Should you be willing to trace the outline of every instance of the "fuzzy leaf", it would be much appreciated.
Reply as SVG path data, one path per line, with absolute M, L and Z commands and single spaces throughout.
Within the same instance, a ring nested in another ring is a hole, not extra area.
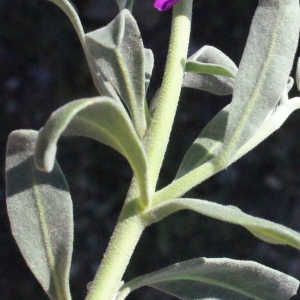
M 224 140 L 224 138 L 227 122 L 229 108 L 229 104 L 215 116 L 208 124 L 203 130 L 199 136 L 194 142 L 185 155 L 177 173 L 175 180 L 183 176 L 192 170 L 196 168 L 217 156 L 218 152 L 220 149 Z
M 9 135 L 6 156 L 6 181 L 7 207 L 12 233 L 27 264 L 48 295 L 53 300 L 66 300 L 71 299 L 69 288 L 69 276 L 73 242 L 73 221 L 72 202 L 64 176 L 58 164 L 55 162 L 54 167 L 51 173 L 45 173 L 37 170 L 34 164 L 33 155 L 38 132 L 31 130 L 19 130 L 13 132 Z
M 233 162 L 240 158 L 242 156 L 250 151 L 265 139 L 281 127 L 282 125 L 290 115 L 291 113 L 300 108 L 300 101 L 299 97 L 291 99 L 288 98 L 288 93 L 293 86 L 294 80 L 290 77 L 286 86 L 286 88 L 278 104 L 272 113 L 268 116 L 260 127 L 254 135 L 238 150 L 233 158 Z
M 216 157 L 218 154 L 224 141 L 225 132 L 228 119 L 228 113 L 230 109 L 230 104 L 222 110 L 211 120 L 191 146 L 184 157 L 175 179 L 177 179 L 183 176 L 189 172 L 197 168 L 206 162 Z M 298 108 L 294 101 L 289 101 L 287 97 L 288 91 L 292 88 L 294 81 L 290 76 L 286 86 L 286 91 L 282 94 L 282 98 L 278 104 L 274 113 L 261 125 L 260 129 L 237 153 L 239 158 L 240 157 L 248 152 L 255 146 L 260 143 L 263 139 L 267 138 L 266 132 L 270 134 L 280 127 L 286 119 L 294 110 Z M 252 145 L 250 149 L 246 148 L 251 144 Z
M 75 6 L 74 5 L 70 0 L 47 0 L 58 6 L 67 16 L 71 22 L 73 26 L 76 31 L 81 42 L 83 42 L 84 36 L 84 31 L 80 20 Z
M 227 95 L 232 94 L 235 77 L 237 73 L 237 68 L 235 64 L 231 59 L 218 49 L 211 46 L 204 46 L 193 55 L 187 60 L 186 68 L 186 72 L 185 76 L 183 80 L 183 87 L 186 87 L 198 89 L 210 92 L 219 95 Z
M 186 72 L 196 73 L 203 74 L 217 75 L 235 78 L 235 74 L 225 67 L 220 65 L 209 63 L 204 63 L 196 61 L 187 61 L 185 69 Z
M 221 154 L 221 159 L 224 165 L 228 164 L 238 149 L 252 137 L 267 117 L 274 109 L 281 97 L 286 85 L 292 66 L 295 53 L 297 47 L 300 23 L 300 12 L 298 0 L 260 0 L 259 4 L 252 22 L 249 35 L 236 79 L 232 103 L 231 102 L 224 144 L 224 153 Z
M 100 71 L 111 84 L 128 107 L 131 116 L 135 127 L 140 137 L 143 136 L 147 127 L 145 113 L 145 82 L 144 49 L 140 33 L 136 21 L 128 10 L 124 8 L 114 20 L 105 27 L 89 33 L 85 37 L 86 46 L 91 57 Z
M 226 206 L 208 201 L 196 199 L 181 198 L 166 201 L 161 204 L 154 207 L 149 214 L 153 220 L 149 222 L 156 222 L 177 211 L 187 209 L 191 210 L 209 217 L 241 226 L 245 228 L 260 239 L 268 243 L 277 244 L 289 245 L 300 250 L 300 235 L 299 233 L 284 226 L 267 220 L 246 214 L 236 207 L 232 206 Z
M 253 299 L 262 300 L 287 300 L 298 292 L 299 281 L 292 277 L 252 261 L 241 261 L 225 258 L 197 258 L 175 264 L 157 271 L 137 278 L 127 283 L 122 289 L 130 289 L 131 291 L 143 286 L 147 285 L 182 299 L 189 300 L 208 300 L 212 299 L 233 300 L 249 300 Z
M 167 186 L 161 190 L 156 192 L 153 198 L 153 203 L 159 204 L 163 201 L 180 197 L 194 187 L 226 167 L 219 163 L 219 151 L 221 151 L 222 134 L 225 130 L 226 114 L 223 119 L 218 115 L 209 123 L 200 136 L 191 147 L 184 158 L 175 180 Z M 250 140 L 245 143 L 236 153 L 230 162 L 231 164 L 250 151 L 278 129 L 279 129 L 292 112 L 300 108 L 300 98 L 296 97 L 292 99 L 288 99 L 288 90 L 293 86 L 293 81 L 290 77 L 288 82 L 280 100 L 276 108 L 264 122 Z
M 109 82 L 108 82 L 97 68 L 89 54 L 86 47 L 84 39 L 85 34 L 79 17 L 77 13 L 76 8 L 72 2 L 68 0 L 48 0 L 58 6 L 67 16 L 71 22 L 78 36 L 86 56 L 87 61 L 92 75 L 95 86 L 100 94 L 100 95 L 105 96 L 113 97 L 116 101 L 120 101 L 119 98 Z
M 38 168 L 48 172 L 52 170 L 56 152 L 57 141 L 61 135 L 70 136 L 83 136 L 92 138 L 109 146 L 115 149 L 127 158 L 134 172 L 138 179 L 139 185 L 144 199 L 148 199 L 147 180 L 147 159 L 142 145 L 123 106 L 108 97 L 97 97 L 85 99 L 76 100 L 60 108 L 51 115 L 44 127 L 40 130 L 36 148 L 35 160 Z

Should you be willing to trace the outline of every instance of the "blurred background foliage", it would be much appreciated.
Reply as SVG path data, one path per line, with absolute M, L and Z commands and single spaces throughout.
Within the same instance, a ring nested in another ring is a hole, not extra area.
M 1 126 L 0 145 L 1 172 L 0 203 L 0 299 L 42 300 L 47 298 L 27 267 L 11 235 L 5 206 L 4 165 L 5 146 L 8 134 L 13 130 L 21 128 L 40 129 L 52 111 L 71 100 L 96 95 L 83 53 L 76 35 L 68 19 L 56 6 L 45 0 L 0 0 L 0 122 Z M 71 278 L 71 287 L 74 300 L 83 299 L 86 293 L 86 284 L 93 278 L 117 219 L 132 173 L 125 159 L 111 149 L 89 139 L 61 139 L 58 154 L 58 159 L 66 175 L 74 202 L 75 228 L 75 239 Z M 211 200 L 219 203 L 235 205 L 248 213 L 275 221 L 300 231 L 300 112 L 295 112 L 280 130 L 254 150 L 229 168 L 191 191 L 188 196 Z M 285 246 L 272 246 L 258 240 L 241 228 L 216 221 L 188 211 L 183 211 L 171 216 L 146 230 L 137 248 L 125 277 L 129 279 L 179 261 L 202 256 L 254 260 L 292 275 L 300 279 L 300 253 Z M 228 55 L 238 64 L 246 41 L 250 23 L 258 1 L 248 0 L 195 0 L 190 50 L 190 55 L 204 45 L 213 45 Z M 230 101 L 230 97 L 217 97 L 200 91 L 183 89 L 170 144 L 158 187 L 164 186 L 172 180 L 184 154 L 205 125 L 214 115 Z M 153 50 L 155 57 L 155 68 L 148 95 L 149 101 L 161 83 L 167 48 L 170 27 L 171 11 L 159 12 L 152 8 L 152 0 L 137 0 L 133 12 L 139 24 L 145 46 Z M 77 7 L 86 32 L 100 28 L 114 18 L 119 10 L 114 0 L 72 0 Z M 149 288 L 144 288 L 133 293 L 128 299 L 174 299 Z M 300 95 L 294 88 L 291 94 Z

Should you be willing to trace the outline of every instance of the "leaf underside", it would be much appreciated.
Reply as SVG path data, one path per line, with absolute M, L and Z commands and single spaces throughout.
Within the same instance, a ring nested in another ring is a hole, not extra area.
M 144 198 L 148 198 L 147 181 L 147 158 L 144 149 L 127 113 L 123 106 L 112 99 L 107 97 L 97 97 L 73 101 L 60 108 L 51 115 L 44 127 L 40 130 L 36 148 L 35 159 L 37 167 L 42 170 L 51 171 L 55 158 L 57 147 L 57 141 L 61 135 L 68 136 L 83 136 L 91 138 L 103 143 L 115 149 L 127 158 L 137 178 Z
M 249 300 L 253 299 L 266 300 L 286 300 L 296 294 L 299 285 L 299 281 L 292 277 L 280 272 L 251 261 L 241 261 L 225 258 L 198 258 L 178 263 L 160 270 L 137 278 L 125 284 L 124 288 L 128 288 L 132 291 L 142 286 L 147 285 L 182 299 L 189 300 Z
M 237 75 L 237 67 L 233 61 L 227 56 L 222 52 L 216 48 L 211 46 L 204 46 L 193 55 L 187 60 L 186 69 L 186 73 L 184 77 L 182 86 L 184 87 L 193 88 L 201 90 L 210 92 L 217 95 L 228 95 L 232 94 L 236 73 Z
M 151 223 L 156 222 L 177 211 L 186 209 L 191 210 L 209 217 L 241 226 L 245 228 L 258 238 L 266 242 L 276 244 L 289 245 L 297 249 L 300 249 L 300 233 L 297 232 L 284 226 L 267 220 L 249 215 L 243 212 L 238 208 L 232 205 L 227 206 L 208 201 L 196 199 L 184 198 L 169 200 L 153 208 L 149 213 L 152 219 Z
M 260 0 L 252 22 L 249 35 L 236 78 L 232 101 L 230 107 L 224 143 L 224 153 L 222 159 L 224 163 L 230 163 L 230 160 L 243 144 L 245 144 L 256 132 L 278 103 L 286 86 L 293 62 L 298 42 L 300 22 L 299 0 Z
M 145 56 L 149 57 L 149 51 L 145 50 L 142 41 L 141 36 L 136 21 L 128 10 L 124 8 L 114 20 L 105 27 L 89 33 L 85 35 L 85 44 L 92 59 L 100 71 L 110 83 L 124 102 L 129 110 L 132 119 L 136 129 L 140 136 L 144 134 L 147 126 L 145 114 L 146 105 L 145 98 L 145 71 L 148 72 L 150 70 L 148 61 L 145 70 Z
M 217 114 L 207 125 L 203 130 L 199 136 L 194 142 L 185 155 L 177 173 L 175 180 L 181 177 L 200 166 L 206 162 L 216 157 L 223 143 L 227 123 L 229 108 L 229 104 Z
M 8 140 L 6 158 L 6 181 L 7 207 L 12 233 L 27 264 L 50 298 L 54 300 L 66 300 L 71 299 L 69 288 L 69 276 L 73 242 L 73 217 L 72 202 L 65 179 L 59 165 L 55 162 L 54 167 L 51 173 L 42 172 L 37 170 L 35 166 L 33 157 L 36 140 L 38 133 L 32 130 L 20 130 L 10 133 Z

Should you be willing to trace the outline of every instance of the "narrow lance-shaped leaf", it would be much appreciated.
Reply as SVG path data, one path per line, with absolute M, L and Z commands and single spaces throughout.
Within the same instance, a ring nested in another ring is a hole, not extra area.
M 284 91 L 280 100 L 278 104 L 272 113 L 268 116 L 260 127 L 250 140 L 249 140 L 238 150 L 233 158 L 232 163 L 238 159 L 251 150 L 282 126 L 282 125 L 290 115 L 291 113 L 300 108 L 300 98 L 297 97 L 292 99 L 288 99 L 288 93 L 293 86 L 294 80 L 290 77 L 287 84 L 285 91 Z
M 287 300 L 291 297 L 296 294 L 299 286 L 299 281 L 292 277 L 252 261 L 242 261 L 225 258 L 197 258 L 175 264 L 157 271 L 139 277 L 125 284 L 122 288 L 121 292 L 126 289 L 132 291 L 140 287 L 147 285 L 182 299 L 189 300 L 207 300 L 211 299 L 234 300 L 251 300 L 255 299 L 260 300 Z
M 219 95 L 227 95 L 232 94 L 234 84 L 236 75 L 238 70 L 234 62 L 227 56 L 222 52 L 216 48 L 211 46 L 205 46 L 198 50 L 195 54 L 188 58 L 186 65 L 186 73 L 184 77 L 182 86 L 207 91 Z
M 170 184 L 155 194 L 153 198 L 153 202 L 158 204 L 166 200 L 180 197 L 194 187 L 218 172 L 222 170 L 225 166 L 219 164 L 218 158 L 218 154 L 221 149 L 222 142 L 225 130 L 226 114 L 223 115 L 224 119 L 221 118 L 221 111 L 207 126 L 188 151 L 181 164 L 176 179 Z M 300 98 L 296 97 L 292 99 L 288 99 L 288 92 L 291 88 L 294 81 L 290 78 L 278 104 L 274 110 L 268 117 L 256 132 L 254 136 L 239 149 L 231 160 L 231 164 L 250 151 L 274 132 L 281 126 L 293 111 L 300 108 Z
M 19 130 L 11 133 L 8 139 L 6 158 L 6 180 L 7 208 L 12 232 L 22 254 L 31 270 L 46 292 L 52 300 L 66 300 L 71 299 L 69 288 L 69 276 L 73 242 L 73 221 L 72 202 L 65 179 L 59 165 L 55 162 L 54 167 L 51 173 L 47 173 L 39 171 L 35 167 L 33 158 L 36 140 L 38 132 L 31 130 Z
M 67 16 L 71 22 L 73 26 L 76 31 L 81 43 L 83 44 L 84 36 L 84 31 L 79 17 L 77 13 L 76 9 L 74 5 L 71 1 L 67 0 L 47 0 L 58 6 Z
M 267 220 L 246 214 L 236 207 L 232 206 L 225 206 L 213 202 L 197 199 L 181 198 L 166 201 L 161 204 L 154 207 L 149 212 L 149 223 L 156 222 L 177 211 L 186 209 L 191 210 L 209 217 L 241 226 L 245 228 L 258 238 L 269 243 L 278 244 L 289 245 L 300 250 L 300 233 L 297 232 L 284 226 Z
M 175 180 L 183 176 L 192 170 L 200 166 L 206 162 L 216 157 L 222 145 L 224 138 L 227 122 L 229 108 L 229 104 L 215 116 L 208 124 L 203 130 L 199 136 L 194 142 L 185 155 L 177 173 Z
M 297 47 L 300 23 L 299 0 L 260 0 L 259 4 L 252 22 L 249 35 L 235 83 L 233 98 L 230 109 L 224 144 L 224 149 L 220 155 L 220 159 L 224 165 L 228 164 L 236 151 L 252 137 L 267 117 L 277 104 L 283 92 L 291 70 L 295 53 Z
M 180 166 L 175 179 L 179 178 L 217 156 L 223 144 L 228 118 L 228 113 L 230 109 L 230 105 L 228 105 L 213 118 L 203 130 L 199 136 L 194 142 L 187 152 Z M 288 93 L 293 86 L 294 80 L 290 77 L 286 85 L 286 87 L 276 108 L 264 122 L 259 129 L 251 139 L 239 149 L 234 157 L 234 161 L 248 152 L 269 136 L 272 133 L 279 128 L 290 114 L 298 107 L 295 100 L 288 100 Z
M 75 7 L 71 1 L 67 0 L 48 0 L 58 6 L 67 16 L 70 20 L 73 26 L 76 31 L 82 46 L 85 53 L 86 57 L 93 79 L 95 86 L 100 94 L 100 95 L 105 96 L 109 96 L 119 102 L 119 98 L 109 82 L 107 81 L 95 65 L 86 48 L 84 37 L 85 33 Z
M 106 97 L 95 97 L 86 99 L 76 100 L 60 108 L 51 115 L 44 127 L 40 130 L 36 148 L 35 160 L 38 168 L 48 172 L 52 170 L 54 160 L 56 153 L 57 141 L 61 135 L 70 136 L 83 136 L 92 138 L 114 148 L 127 158 L 137 178 L 141 190 L 142 198 L 146 201 L 148 200 L 147 175 L 147 158 L 140 140 L 124 107 L 110 98 Z
M 145 112 L 145 77 L 144 54 L 144 49 L 140 33 L 136 21 L 128 10 L 124 9 L 119 14 L 114 20 L 105 27 L 89 33 L 85 37 L 86 46 L 93 60 L 99 69 L 111 84 L 128 107 L 134 125 L 139 136 L 143 136 L 147 127 Z

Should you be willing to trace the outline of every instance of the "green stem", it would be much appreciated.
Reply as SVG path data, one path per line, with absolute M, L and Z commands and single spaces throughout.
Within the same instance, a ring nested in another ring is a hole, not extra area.
M 217 164 L 215 160 L 212 160 L 205 163 L 199 167 L 191 171 L 190 172 L 174 181 L 164 188 L 158 191 L 153 195 L 152 202 L 153 206 L 157 205 L 167 200 L 179 198 L 194 187 L 212 176 L 223 169 L 223 166 Z
M 189 40 L 192 6 L 193 0 L 181 0 L 174 8 L 169 50 L 164 77 L 159 100 L 148 132 L 145 138 L 145 145 L 149 162 L 150 180 L 149 187 L 154 191 L 158 176 L 162 163 L 168 142 L 176 111 L 180 93 L 185 66 L 186 59 Z M 86 300 L 114 300 L 119 289 L 121 280 L 138 241 L 146 225 L 141 214 L 137 197 L 139 193 L 138 189 L 134 181 L 133 181 L 118 222 L 116 226 L 103 259 L 88 293 Z
M 88 293 L 86 300 L 114 300 L 117 293 L 120 287 L 121 280 L 129 262 L 136 245 L 145 227 L 139 213 L 133 213 L 132 211 L 133 201 L 125 205 L 110 241 L 108 247 Z
M 187 53 L 189 41 L 192 9 L 193 0 L 181 0 L 173 7 L 173 16 L 169 48 L 163 80 L 156 110 L 155 110 L 152 121 L 144 141 L 149 163 L 149 173 L 150 193 L 154 192 L 158 177 L 165 154 L 174 120 L 180 93 L 185 67 Z

